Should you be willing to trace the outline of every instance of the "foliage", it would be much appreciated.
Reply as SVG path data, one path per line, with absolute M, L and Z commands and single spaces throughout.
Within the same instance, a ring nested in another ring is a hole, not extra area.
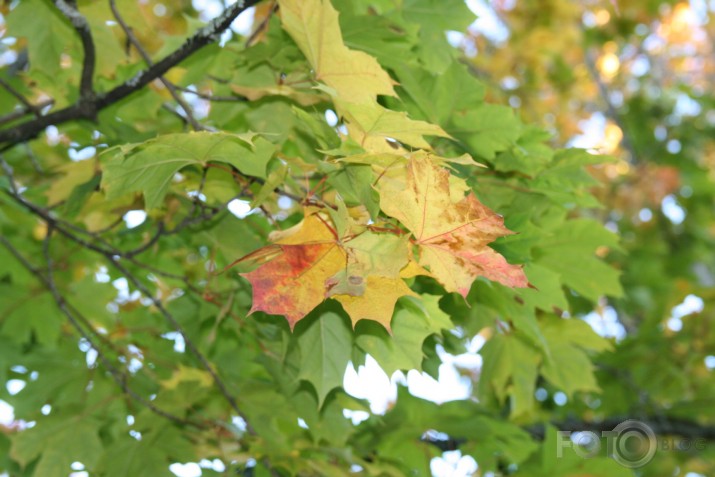
M 0 179 L 0 382 L 0 398 L 13 406 L 15 421 L 0 432 L 0 470 L 14 476 L 63 476 L 82 469 L 92 476 L 163 476 L 176 463 L 201 462 L 203 475 L 431 475 L 433 459 L 450 449 L 475 459 L 478 475 L 673 475 L 711 471 L 712 446 L 698 452 L 662 452 L 642 470 L 623 467 L 605 453 L 585 460 L 570 447 L 557 459 L 558 430 L 609 430 L 626 418 L 642 419 L 663 437 L 713 438 L 712 336 L 707 311 L 684 323 L 680 332 L 666 325 L 674 307 L 690 295 L 712 302 L 714 178 L 706 172 L 713 142 L 677 123 L 667 132 L 679 138 L 682 150 L 672 158 L 650 142 L 650 130 L 668 119 L 657 101 L 622 86 L 628 111 L 612 119 L 630 156 L 626 162 L 616 140 L 604 156 L 560 147 L 597 93 L 618 85 L 602 57 L 570 75 L 569 66 L 596 47 L 611 55 L 614 42 L 634 42 L 633 24 L 652 22 L 659 12 L 621 1 L 619 21 L 580 29 L 582 11 L 568 2 L 522 2 L 499 11 L 514 33 L 500 46 L 468 33 L 462 52 L 448 44 L 445 31 L 465 31 L 475 18 L 461 0 L 292 0 L 235 2 L 212 21 L 187 3 L 22 0 L 6 6 L 0 98 L 3 175 Z M 438 377 L 443 358 L 473 350 L 479 342 L 480 368 L 462 372 L 474 380 L 473 397 L 438 405 L 401 390 L 385 414 L 343 389 L 346 368 L 363 366 L 370 355 L 386 373 L 415 371 Z M 675 192 L 689 219 L 681 224 L 652 209 Z M 618 315 L 624 336 L 595 332 L 588 323 L 609 312 Z M 538 128 L 545 113 L 576 98 L 579 108 Z M 243 36 L 230 25 L 253 11 L 252 30 Z M 647 206 L 656 219 L 634 220 Z M 492 85 L 517 81 L 517 90 Z M 503 102 L 523 104 L 517 112 Z

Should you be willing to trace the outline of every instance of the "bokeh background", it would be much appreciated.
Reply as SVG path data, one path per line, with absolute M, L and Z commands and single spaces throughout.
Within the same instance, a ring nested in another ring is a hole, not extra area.
M 488 87 L 488 101 L 509 105 L 528 123 L 546 129 L 554 146 L 579 146 L 595 153 L 613 155 L 617 160 L 589 170 L 599 181 L 598 195 L 605 207 L 591 212 L 622 239 L 623 251 L 609 252 L 608 259 L 623 271 L 624 299 L 603 299 L 596 311 L 589 311 L 582 316 L 598 333 L 619 342 L 618 350 L 599 362 L 599 380 L 604 392 L 600 401 L 590 403 L 594 416 L 631 409 L 669 409 L 669 414 L 715 424 L 715 329 L 713 318 L 715 283 L 715 1 L 599 0 L 574 2 L 569 0 L 470 0 L 466 2 L 477 18 L 466 32 L 444 32 L 452 45 L 463 52 L 463 61 Z M 443 351 L 438 380 L 417 372 L 387 376 L 371 358 L 357 371 L 348 366 L 344 387 L 350 394 L 370 400 L 373 412 L 384 412 L 396 398 L 398 384 L 406 384 L 412 394 L 440 402 L 472 396 L 482 363 L 478 352 L 486 337 L 476 336 L 465 353 L 456 356 Z M 662 453 L 641 475 L 715 476 L 715 468 L 707 453 Z M 449 451 L 433 461 L 433 473 L 442 476 L 470 476 L 477 468 L 473 458 Z M 565 394 L 538 387 L 536 397 L 550 413 L 583 408 L 584 403 L 569 403 Z M 0 66 L 13 67 L 23 48 L 4 29 L 4 18 L 0 16 Z M 143 13 L 171 29 L 172 16 L 181 14 L 180 10 L 156 0 L 139 1 Z M 247 11 L 236 20 L 229 34 L 248 35 L 265 13 L 258 8 Z M 216 0 L 195 0 L 190 4 L 204 21 L 222 12 L 224 4 Z M 0 424 L 7 427 L 29 425 L 14 419 L 13 408 L 0 399 Z M 181 477 L 201 475 L 199 464 L 176 464 L 171 469 Z M 139 226 L 146 216 L 135 210 L 124 217 L 128 227 Z M 251 212 L 246 202 L 235 200 L 230 210 L 241 218 Z M 11 395 L 25 387 L 25 380 L 11 379 L 3 385 Z M 211 107 L 195 95 L 185 95 L 199 114 Z M 119 298 L 128 291 L 126 280 L 114 282 Z M 91 150 L 70 151 L 79 159 L 95 152 Z M 354 412 L 350 416 L 358 423 L 366 413 Z M 73 477 L 87 475 L 79 469 Z

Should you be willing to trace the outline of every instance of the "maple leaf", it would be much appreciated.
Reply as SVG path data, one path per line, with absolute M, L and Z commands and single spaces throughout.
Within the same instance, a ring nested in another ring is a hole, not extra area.
M 434 165 L 428 157 L 415 157 L 406 164 L 406 188 L 396 188 L 393 181 L 379 188 L 381 208 L 387 214 L 397 219 L 412 232 L 420 249 L 419 264 L 429 268 L 430 273 L 450 292 L 457 292 L 466 297 L 474 280 L 482 276 L 511 287 L 524 287 L 529 284 L 521 267 L 509 264 L 503 257 L 487 245 L 495 239 L 512 233 L 503 224 L 502 218 L 480 202 L 471 191 L 465 198 L 460 189 L 450 184 L 450 174 L 448 170 Z
M 258 311 L 285 316 L 292 329 L 295 324 L 325 299 L 326 281 L 346 267 L 347 257 L 345 251 L 338 245 L 331 229 L 317 214 L 308 213 L 303 221 L 294 228 L 272 235 L 277 244 L 264 247 L 238 261 L 264 262 L 256 269 L 248 273 L 240 274 L 251 282 L 253 290 L 253 304 L 249 314 Z
M 241 274 L 251 282 L 253 289 L 253 304 L 249 314 L 259 310 L 267 313 L 284 315 L 292 328 L 301 319 L 325 299 L 325 281 L 340 271 L 345 266 L 345 253 L 338 247 L 330 242 L 298 245 L 279 245 L 281 254 L 252 272 Z
M 360 319 L 367 319 L 375 321 L 383 325 L 392 334 L 390 325 L 396 303 L 398 299 L 404 296 L 418 297 L 405 283 L 400 277 L 391 278 L 375 275 L 369 275 L 366 280 L 364 292 L 361 296 L 354 296 L 345 294 L 331 296 L 341 304 L 350 317 L 354 327 Z
M 317 78 L 335 91 L 341 99 L 354 103 L 370 102 L 375 100 L 377 95 L 386 95 L 395 96 L 392 80 L 375 59 L 364 52 L 351 50 L 344 45 L 338 18 L 338 13 L 328 0 L 279 0 L 283 28 L 289 33 L 313 67 Z
M 417 150 L 406 154 L 386 153 L 378 153 L 356 154 L 342 158 L 338 161 L 353 164 L 365 164 L 370 165 L 379 178 L 380 187 L 400 190 L 406 188 L 406 165 L 412 160 L 426 160 L 436 166 L 451 168 L 455 164 L 466 166 L 487 167 L 476 162 L 472 157 L 467 154 L 454 158 L 441 157 L 428 151 Z M 462 195 L 471 189 L 464 180 L 455 175 L 450 175 L 449 180 L 452 193 L 456 195 L 460 190 Z
M 387 234 L 378 234 L 370 231 L 366 231 L 349 241 L 345 246 L 348 253 L 348 260 L 347 271 L 350 276 L 365 276 L 374 275 L 392 278 L 400 277 L 400 272 L 408 263 L 409 257 L 408 238 L 404 236 L 399 236 Z
M 354 327 L 360 319 L 367 319 L 379 322 L 391 333 L 391 321 L 396 302 L 400 298 L 407 295 L 416 296 L 403 281 L 402 271 L 406 269 L 409 262 L 409 244 L 406 236 L 398 236 L 386 234 L 378 234 L 368 231 L 346 243 L 347 259 L 346 268 L 326 282 L 328 288 L 327 295 L 340 303 L 351 319 Z
M 399 275 L 409 262 L 407 238 L 365 231 L 368 216 L 362 211 L 350 211 L 342 206 L 327 216 L 317 209 L 306 209 L 305 219 L 293 228 L 273 233 L 271 237 L 275 244 L 264 247 L 238 260 L 260 265 L 254 271 L 242 274 L 253 286 L 253 305 L 250 312 L 261 311 L 271 314 L 284 315 L 292 327 L 326 298 L 332 297 L 341 303 L 354 324 L 361 319 L 372 319 L 381 323 L 389 330 L 393 310 L 398 297 L 413 294 Z
M 387 139 L 395 139 L 407 144 L 427 150 L 431 149 L 429 143 L 424 139 L 425 135 L 445 137 L 450 137 L 441 127 L 422 121 L 410 119 L 406 113 L 389 110 L 375 103 L 367 104 L 352 104 L 335 101 L 341 113 L 348 121 L 347 126 L 351 136 L 367 151 L 374 152 L 394 152 L 394 146 L 387 142 Z

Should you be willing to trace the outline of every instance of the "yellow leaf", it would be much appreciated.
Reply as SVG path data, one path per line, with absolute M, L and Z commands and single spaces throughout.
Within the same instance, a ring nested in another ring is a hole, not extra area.
M 421 266 L 416 262 L 414 260 L 410 259 L 407 265 L 401 270 L 400 275 L 401 277 L 406 279 L 413 278 L 420 275 L 430 276 L 430 273 L 425 268 Z
M 335 241 L 335 233 L 328 225 L 330 219 L 327 217 L 321 217 L 321 209 L 314 207 L 306 207 L 304 210 L 304 219 L 296 225 L 285 230 L 274 231 L 270 233 L 269 238 L 273 243 L 290 245 L 314 242 Z
M 354 155 L 340 160 L 344 162 L 349 162 L 370 164 L 378 176 L 377 183 L 382 189 L 404 190 L 407 186 L 407 166 L 413 161 L 425 161 L 437 166 L 451 168 L 452 160 L 438 156 L 426 151 L 419 150 L 403 155 L 382 153 Z M 465 180 L 453 174 L 449 174 L 449 187 L 452 194 L 462 196 L 471 189 Z
M 334 90 L 340 99 L 352 103 L 358 103 L 375 101 L 378 94 L 395 96 L 392 80 L 375 59 L 366 53 L 349 49 L 344 45 L 338 19 L 338 13 L 328 0 L 279 0 L 280 12 L 284 29 L 289 33 L 313 67 L 317 80 L 321 81 Z
M 73 162 L 64 164 L 57 169 L 64 175 L 60 179 L 54 180 L 46 193 L 49 205 L 54 205 L 68 198 L 75 187 L 89 181 L 94 175 L 96 171 L 96 162 L 93 160 L 83 160 L 85 161 Z
M 332 297 L 341 303 L 346 312 L 350 317 L 354 327 L 360 319 L 367 319 L 376 321 L 383 325 L 391 333 L 390 325 L 396 301 L 403 296 L 417 296 L 405 283 L 401 278 L 389 278 L 370 274 L 367 278 L 364 294 L 360 296 L 336 295 Z
M 303 106 L 308 106 L 322 102 L 326 100 L 326 96 L 312 92 L 308 92 L 300 91 L 289 86 L 283 85 L 253 86 L 233 85 L 231 87 L 234 92 L 246 98 L 251 101 L 257 100 L 267 96 L 283 96 L 293 99 L 299 104 Z
M 389 142 L 388 139 L 396 140 L 415 147 L 430 150 L 430 146 L 423 136 L 431 136 L 450 137 L 441 127 L 423 121 L 413 120 L 408 117 L 406 113 L 389 110 L 376 103 L 350 104 L 341 102 L 337 103 L 341 113 L 347 121 L 347 127 L 351 137 L 367 151 L 376 153 L 385 152 L 395 152 L 395 145 Z
M 170 379 L 161 382 L 162 386 L 167 389 L 174 389 L 179 386 L 182 382 L 198 382 L 198 385 L 204 387 L 208 387 L 212 385 L 213 381 L 211 376 L 207 371 L 189 367 L 179 364 L 178 368 L 173 373 Z
M 46 237 L 48 228 L 46 222 L 42 221 L 38 221 L 34 227 L 32 233 L 34 239 L 38 241 L 43 241 Z

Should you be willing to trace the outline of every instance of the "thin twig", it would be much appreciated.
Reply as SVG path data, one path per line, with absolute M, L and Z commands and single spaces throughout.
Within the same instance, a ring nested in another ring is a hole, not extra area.
M 144 284 L 125 267 L 120 262 L 117 258 L 109 256 L 107 258 L 114 267 L 120 272 L 133 284 L 136 289 L 150 300 L 154 306 L 171 326 L 182 336 L 188 349 L 199 361 L 212 377 L 215 384 L 219 390 L 235 412 L 246 422 L 246 428 L 251 435 L 257 435 L 246 416 L 239 408 L 235 397 L 231 394 L 223 381 L 218 375 L 211 365 L 208 360 L 188 336 L 182 326 L 155 296 L 148 290 Z
M 219 96 L 210 94 L 202 93 L 193 89 L 188 88 L 178 85 L 173 85 L 180 91 L 195 95 L 200 98 L 208 101 L 217 102 L 244 102 L 247 100 L 245 97 L 236 95 L 237 96 Z
M 0 164 L 10 178 L 11 191 L 5 191 L 11 198 L 37 216 L 41 218 L 49 225 L 53 226 L 61 234 L 83 247 L 107 257 L 123 257 L 131 263 L 152 273 L 168 278 L 182 281 L 193 292 L 201 296 L 201 291 L 196 287 L 185 277 L 169 273 L 138 261 L 133 257 L 149 248 L 146 244 L 126 252 L 113 248 L 105 241 L 92 233 L 56 218 L 47 211 L 23 198 L 19 193 L 12 177 L 12 171 L 4 160 L 0 160 Z M 74 233 L 70 229 L 76 229 L 76 231 L 85 234 L 102 243 L 102 248 Z M 160 238 L 162 234 L 157 234 L 150 239 L 151 246 Z
M 17 99 L 25 106 L 25 110 L 32 113 L 38 117 L 41 115 L 39 110 L 37 106 L 33 105 L 26 97 L 17 90 L 10 84 L 1 78 L 0 79 L 0 85 L 4 88 L 13 96 Z
M 267 27 L 272 17 L 278 10 L 279 6 L 277 2 L 275 2 L 270 11 L 266 17 L 255 29 L 251 34 L 247 40 L 245 44 L 247 48 L 251 46 L 256 40 L 259 36 Z
M 26 106 L 1 116 L 0 117 L 0 125 L 2 125 L 11 122 L 24 116 L 31 113 L 38 116 L 42 109 L 43 109 L 54 104 L 54 99 L 49 99 L 38 103 L 34 105 Z
M 109 0 L 110 8 L 115 18 L 127 37 L 127 39 L 140 55 L 148 67 L 152 67 L 154 63 L 133 32 L 131 27 L 126 23 L 117 8 L 115 0 Z M 180 106 L 184 112 L 186 121 L 190 124 L 193 129 L 197 131 L 205 129 L 196 119 L 191 108 L 178 93 L 174 85 L 170 82 L 162 75 L 157 78 L 164 85 L 171 96 Z
M 235 412 L 246 421 L 247 428 L 250 433 L 255 435 L 255 431 L 244 414 L 239 409 L 236 399 L 232 396 L 227 387 L 206 358 L 185 332 L 182 326 L 154 295 L 150 292 L 146 286 L 120 262 L 120 255 L 111 250 L 100 247 L 82 238 L 62 227 L 62 223 L 38 206 L 24 199 L 20 194 L 14 179 L 12 169 L 4 160 L 0 159 L 0 164 L 7 174 L 9 179 L 11 192 L 7 192 L 17 201 L 41 218 L 46 222 L 49 230 L 56 230 L 61 234 L 90 250 L 102 255 L 109 263 L 129 280 L 140 293 L 147 297 L 170 325 L 182 336 L 188 348 L 212 377 L 216 386 Z
M 114 366 L 88 333 L 83 329 L 78 320 L 79 316 L 75 308 L 70 310 L 70 306 L 58 291 L 53 276 L 53 269 L 49 246 L 52 229 L 49 228 L 43 246 L 43 252 L 47 261 L 47 278 L 23 256 L 5 237 L 0 236 L 0 241 L 11 254 L 50 291 L 58 307 L 78 333 L 96 352 L 97 356 L 112 378 L 124 393 L 154 413 L 178 424 L 201 428 L 206 427 L 199 423 L 179 417 L 161 409 L 135 392 L 127 383 L 127 376 Z M 85 317 L 82 322 L 88 323 Z
M 595 65 L 595 62 L 587 50 L 584 54 L 584 61 L 592 79 L 597 85 L 601 99 L 605 103 L 607 110 L 607 116 L 618 125 L 622 132 L 622 144 L 629 154 L 630 158 L 629 162 L 634 163 L 638 162 L 639 156 L 625 124 L 621 116 L 612 102 L 608 88 L 602 79 Z

